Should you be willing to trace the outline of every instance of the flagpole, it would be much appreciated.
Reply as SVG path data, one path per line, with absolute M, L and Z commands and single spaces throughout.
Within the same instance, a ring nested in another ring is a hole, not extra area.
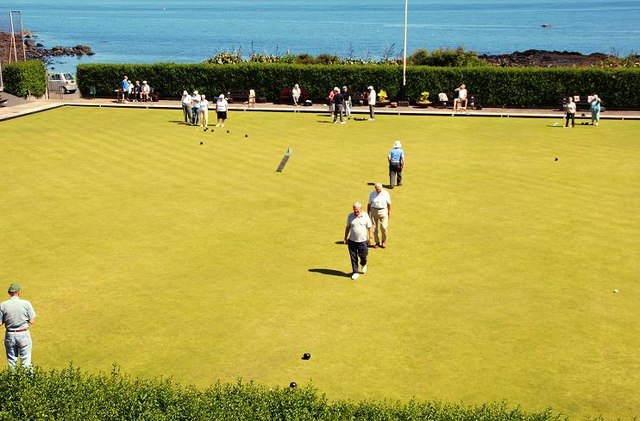
M 408 23 L 407 25 L 408 19 L 408 0 L 405 0 L 404 26 L 404 36 L 403 59 L 403 91 L 406 84 L 406 66 L 407 46 L 407 31 Z

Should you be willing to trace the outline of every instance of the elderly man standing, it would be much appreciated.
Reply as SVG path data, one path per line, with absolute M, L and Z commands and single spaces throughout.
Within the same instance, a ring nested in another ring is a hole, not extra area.
M 388 223 L 390 218 L 391 204 L 391 200 L 390 195 L 387 190 L 384 190 L 381 183 L 375 183 L 375 190 L 370 193 L 367 210 L 373 224 L 373 230 L 375 243 L 374 248 L 380 247 L 384 248 L 387 246 L 388 230 Z M 380 241 L 380 231 L 381 233 L 381 241 Z
M 375 90 L 374 90 L 373 86 L 368 86 L 367 91 L 368 89 L 367 101 L 369 108 L 369 115 L 370 113 L 369 121 L 375 121 L 375 110 L 374 108 L 376 104 L 377 95 Z
M 191 121 L 192 125 L 197 125 L 199 124 L 199 120 L 201 97 L 197 90 L 194 90 L 192 95 L 191 96 L 191 104 L 192 108 Z
M 387 159 L 388 157 L 389 168 L 390 184 L 389 188 L 393 189 L 396 184 L 396 180 L 398 186 L 402 186 L 402 171 L 404 167 L 405 163 L 405 155 L 400 141 L 396 140 L 393 145 L 393 147 L 389 153 Z
M 118 94 L 122 96 L 118 100 L 123 103 L 127 103 L 127 96 L 129 89 L 129 83 L 128 76 L 125 75 L 122 80 L 120 84 L 120 89 Z
M 336 124 L 339 116 L 340 124 L 344 124 L 343 115 L 344 96 L 343 95 L 338 87 L 334 87 L 334 93 L 333 100 L 334 106 L 333 123 Z
M 6 329 L 5 340 L 5 346 L 9 367 L 15 367 L 19 356 L 23 367 L 31 367 L 31 359 L 32 343 L 29 328 L 34 322 L 36 314 L 32 305 L 29 301 L 20 298 L 21 287 L 17 284 L 11 284 L 8 290 L 10 298 L 0 304 L 0 318 Z
M 359 273 L 365 274 L 367 270 L 368 241 L 372 232 L 372 225 L 370 217 L 366 213 L 362 212 L 362 206 L 360 202 L 353 203 L 353 212 L 348 215 L 344 238 L 344 243 L 348 245 L 349 254 L 352 267 L 352 274 L 351 279 L 355 280 L 359 278 Z M 358 259 L 360 260 L 361 270 L 359 270 Z

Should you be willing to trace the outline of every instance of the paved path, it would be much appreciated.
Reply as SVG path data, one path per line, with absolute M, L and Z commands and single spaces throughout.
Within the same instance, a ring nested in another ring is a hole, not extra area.
M 0 121 L 18 117 L 63 106 L 113 107 L 132 108 L 167 109 L 181 109 L 180 100 L 163 100 L 156 102 L 138 103 L 134 102 L 123 104 L 117 103 L 112 99 L 104 98 L 88 99 L 80 98 L 70 95 L 61 100 L 51 100 L 41 99 L 16 103 L 6 107 L 0 107 Z M 454 115 L 450 109 L 408 107 L 388 108 L 376 108 L 376 115 L 427 115 L 465 117 L 490 117 L 549 118 L 561 118 L 565 113 L 556 109 L 524 109 L 502 108 L 484 108 L 480 110 L 471 110 L 467 112 L 459 112 Z M 265 103 L 257 103 L 254 108 L 248 108 L 242 104 L 230 104 L 230 111 L 240 111 L 255 112 L 259 111 L 328 113 L 327 107 L 323 105 L 304 106 L 296 107 L 288 105 Z M 615 111 L 606 111 L 601 114 L 601 119 L 640 120 L 640 111 Z M 369 113 L 367 106 L 357 106 L 352 109 L 352 114 L 365 116 Z M 590 119 L 590 113 L 579 111 L 577 115 L 578 119 L 583 116 Z

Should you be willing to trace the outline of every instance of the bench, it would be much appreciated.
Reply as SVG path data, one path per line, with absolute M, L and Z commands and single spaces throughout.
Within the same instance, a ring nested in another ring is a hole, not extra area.
M 292 88 L 283 88 L 279 94 L 278 100 L 280 104 L 289 104 L 293 105 Z M 308 90 L 305 88 L 300 88 L 301 93 L 298 102 L 299 105 L 304 104 L 308 96 Z
M 228 103 L 243 103 L 248 101 L 249 97 L 249 89 L 232 89 L 228 91 L 226 95 Z
M 453 109 L 453 105 L 456 101 L 457 97 L 457 92 L 453 92 L 449 93 L 444 93 L 447 98 L 446 100 L 438 93 L 438 99 L 437 103 L 439 107 L 445 109 L 449 108 Z M 467 109 L 473 109 L 482 110 L 478 94 L 472 94 L 468 93 L 467 98 Z
M 158 102 L 160 99 L 160 93 L 155 88 L 151 87 L 150 87 L 150 91 L 148 95 L 149 100 L 152 102 Z
M 351 96 L 352 106 L 356 106 L 367 105 L 366 102 L 366 97 L 364 93 L 356 92 L 351 92 Z

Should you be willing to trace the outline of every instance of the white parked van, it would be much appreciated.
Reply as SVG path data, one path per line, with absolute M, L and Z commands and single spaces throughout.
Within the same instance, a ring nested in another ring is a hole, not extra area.
M 50 92 L 70 93 L 74 93 L 77 89 L 77 85 L 75 79 L 73 75 L 69 73 L 49 73 L 48 88 Z

